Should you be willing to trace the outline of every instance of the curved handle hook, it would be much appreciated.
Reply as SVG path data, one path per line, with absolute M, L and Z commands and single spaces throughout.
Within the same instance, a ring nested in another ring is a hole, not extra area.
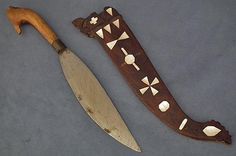
M 7 15 L 9 19 L 13 25 L 17 33 L 19 34 L 21 33 L 21 29 L 20 27 L 21 25 L 26 23 L 30 24 L 41 33 L 44 38 L 52 45 L 54 41 L 56 41 L 58 38 L 51 28 L 48 25 L 43 19 L 44 18 L 40 17 L 37 13 L 30 9 L 26 8 L 22 8 L 10 6 L 7 10 Z

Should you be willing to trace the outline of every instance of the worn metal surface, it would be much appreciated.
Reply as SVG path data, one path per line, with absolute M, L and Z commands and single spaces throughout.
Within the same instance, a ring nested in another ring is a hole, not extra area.
M 23 24 L 28 24 L 34 27 L 42 36 L 45 39 L 49 42 L 59 55 L 62 67 L 66 78 L 76 97 L 86 111 L 93 120 L 107 133 L 115 139 L 126 146 L 138 152 L 142 152 L 139 147 L 117 111 L 113 105 L 110 99 L 94 75 L 86 65 L 76 56 L 69 50 L 67 49 L 63 42 L 59 39 L 54 31 L 40 15 L 36 11 L 29 8 L 18 7 L 14 7 L 10 6 L 7 11 L 7 15 L 12 25 L 15 29 L 18 34 L 21 34 L 21 28 Z
M 210 116 L 221 121 L 231 133 L 234 140 L 236 135 L 236 106 L 235 102 L 236 78 L 236 43 L 236 0 L 183 0 L 179 1 L 173 0 L 115 0 L 111 1 L 103 0 L 52 0 L 48 1 L 30 0 L 0 0 L 0 124 L 0 156 L 116 156 L 230 156 L 236 156 L 236 142 L 229 146 L 215 143 L 199 141 L 181 136 L 166 126 L 151 113 L 146 108 L 135 96 L 124 80 L 98 43 L 79 33 L 70 23 L 75 17 L 85 17 L 92 11 L 99 12 L 105 6 L 112 6 L 122 13 L 138 39 L 165 83 L 184 110 L 195 119 L 200 121 L 207 120 Z M 5 14 L 6 9 L 10 4 L 25 7 L 30 7 L 40 12 L 53 27 L 65 44 L 86 63 L 96 76 L 109 95 L 141 147 L 143 153 L 138 153 L 126 148 L 98 128 L 81 107 L 64 78 L 56 53 L 40 36 L 32 27 L 23 27 L 24 36 L 19 37 L 13 30 Z
M 65 77 L 67 80 L 75 95 L 79 102 L 90 117 L 108 134 L 121 143 L 134 150 L 139 152 L 141 151 L 139 147 L 128 129 L 105 91 L 100 84 L 96 78 L 91 72 L 87 66 L 76 56 L 69 50 L 67 49 L 59 55 L 60 60 Z

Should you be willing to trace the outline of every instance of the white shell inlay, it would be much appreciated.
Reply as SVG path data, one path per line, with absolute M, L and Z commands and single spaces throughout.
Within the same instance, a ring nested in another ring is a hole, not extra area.
M 119 19 L 115 20 L 113 23 L 118 29 L 120 27 L 119 20 Z
M 129 38 L 128 34 L 125 32 L 123 32 L 119 38 L 118 39 L 118 40 L 122 40 L 127 39 Z
M 127 55 L 126 54 L 125 61 L 128 65 L 129 64 L 133 64 L 135 61 L 135 57 L 131 54 Z
M 161 112 L 165 112 L 169 109 L 170 105 L 168 101 L 163 101 L 159 104 L 159 108 Z
M 150 83 L 147 76 L 145 77 L 141 80 L 141 81 L 147 85 L 149 86 L 140 89 L 138 90 L 142 93 L 140 94 L 143 94 L 150 88 L 151 91 L 153 96 L 155 96 L 159 91 L 153 87 L 152 86 L 160 82 L 156 80 L 159 80 L 155 77 L 153 81 L 151 82 L 153 83 Z
M 125 62 L 128 64 L 132 64 L 138 72 L 140 69 L 136 63 L 135 64 L 135 59 L 134 55 L 130 54 L 128 54 L 128 52 L 123 48 L 121 48 L 122 51 L 125 55 Z
M 154 89 L 156 88 L 150 87 L 152 92 L 153 96 L 157 94 L 158 92 L 158 90 Z
M 145 87 L 141 89 L 140 88 L 140 92 L 143 94 L 147 91 L 149 87 Z
M 104 30 L 100 29 L 96 32 L 97 35 L 103 39 L 104 38 L 103 31 Z
M 182 130 L 185 126 L 188 120 L 186 117 L 182 122 L 179 127 L 179 130 Z
M 118 40 L 113 40 L 115 41 L 112 41 L 108 43 L 107 42 L 107 46 L 111 49 L 113 49 L 113 48 Z
M 147 76 L 143 78 L 142 81 L 143 82 L 148 85 L 149 85 L 149 81 Z
M 110 42 L 107 43 L 107 45 L 110 49 L 114 49 L 112 48 L 116 45 L 117 41 L 124 40 L 124 39 L 128 39 L 129 37 L 127 33 L 125 32 L 123 32 L 119 38 Z
M 155 84 L 159 83 L 159 81 L 156 77 L 152 82 L 151 85 L 155 85 Z
M 221 130 L 218 128 L 214 126 L 208 126 L 204 128 L 203 131 L 207 136 L 214 136 L 218 134 Z
M 92 17 L 90 20 L 90 24 L 96 24 L 98 19 L 98 17 Z
M 104 28 L 107 32 L 111 33 L 111 29 L 110 24 L 106 25 Z
M 113 15 L 112 8 L 108 8 L 107 10 L 106 8 L 106 12 L 110 14 L 112 17 Z

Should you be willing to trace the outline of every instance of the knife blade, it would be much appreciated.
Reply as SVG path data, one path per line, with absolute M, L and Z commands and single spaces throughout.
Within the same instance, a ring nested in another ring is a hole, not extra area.
M 82 60 L 66 47 L 53 31 L 47 24 L 37 13 L 32 10 L 27 8 L 9 7 L 7 11 L 7 15 L 10 21 L 19 35 L 21 31 L 20 25 L 26 23 L 30 24 L 39 31 L 42 35 L 52 46 L 58 53 L 60 62 L 66 79 L 74 94 L 79 102 L 83 108 L 87 113 L 95 122 L 99 126 L 108 134 L 122 144 L 138 152 L 141 152 L 140 148 L 115 107 L 105 91 L 100 84 L 96 78 L 90 70 L 82 61 Z

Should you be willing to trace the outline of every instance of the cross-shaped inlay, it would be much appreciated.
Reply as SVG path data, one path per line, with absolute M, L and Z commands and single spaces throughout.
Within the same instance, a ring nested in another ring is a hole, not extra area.
M 155 77 L 153 81 L 150 83 L 147 76 L 143 78 L 142 81 L 144 83 L 149 86 L 140 89 L 138 90 L 142 93 L 140 94 L 143 94 L 150 88 L 151 91 L 153 96 L 155 96 L 159 91 L 152 86 L 160 82 L 159 81 L 156 77 Z
M 125 55 L 125 60 L 126 64 L 130 64 L 128 65 L 132 64 L 138 72 L 140 69 L 135 62 L 135 58 L 133 54 L 128 54 L 128 52 L 123 48 L 121 48 L 122 51 Z
M 98 17 L 92 17 L 90 20 L 90 24 L 96 24 L 98 19 Z

